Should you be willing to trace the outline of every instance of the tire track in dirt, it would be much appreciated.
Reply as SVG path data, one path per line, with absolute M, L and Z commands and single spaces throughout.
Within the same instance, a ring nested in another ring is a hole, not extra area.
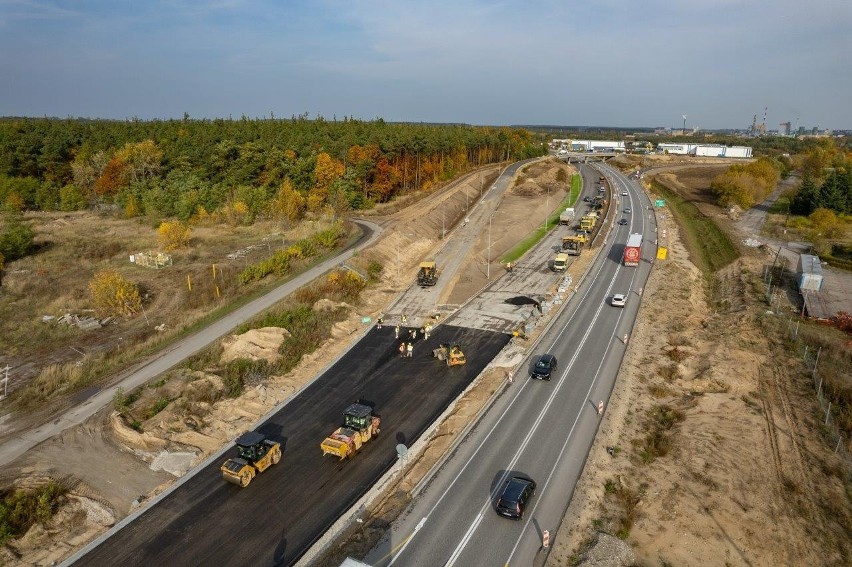
M 810 484 L 808 471 L 802 449 L 802 441 L 803 437 L 800 431 L 799 422 L 792 408 L 784 378 L 784 373 L 776 363 L 772 368 L 772 376 L 777 396 L 780 401 L 788 431 L 789 440 L 792 448 L 790 461 L 792 465 L 789 470 L 794 476 L 793 480 L 796 484 L 795 488 L 797 492 L 804 492 Z M 797 499 L 804 504 L 808 509 L 808 513 L 812 518 L 818 514 L 812 498 L 804 493 L 805 497 Z
M 778 368 L 777 364 L 762 365 L 759 370 L 759 386 L 764 395 L 763 399 L 764 417 L 766 423 L 773 460 L 774 470 L 779 483 L 785 490 L 777 494 L 777 501 L 785 512 L 783 521 L 792 529 L 798 516 L 814 517 L 817 512 L 811 498 L 805 492 L 808 486 L 808 477 L 801 448 L 801 435 L 798 422 L 793 411 L 783 379 L 785 374 Z M 806 557 L 809 553 L 802 544 L 791 540 L 785 540 L 783 544 L 787 550 L 787 558 Z M 806 513 L 797 510 L 801 505 L 807 509 Z M 781 516 L 775 521 L 781 521 Z
M 758 383 L 759 388 L 764 394 L 761 399 L 762 403 L 764 421 L 766 428 L 773 464 L 773 469 L 779 481 L 783 478 L 783 468 L 779 449 L 775 422 L 773 416 L 772 404 L 768 398 L 769 393 L 764 374 L 765 373 L 764 366 L 759 369 Z

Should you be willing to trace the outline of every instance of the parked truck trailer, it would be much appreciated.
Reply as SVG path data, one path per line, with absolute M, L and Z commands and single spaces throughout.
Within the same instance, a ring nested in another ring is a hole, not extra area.
M 641 254 L 642 234 L 635 233 L 629 235 L 624 251 L 623 258 L 623 262 L 624 266 L 638 266 L 641 259 Z

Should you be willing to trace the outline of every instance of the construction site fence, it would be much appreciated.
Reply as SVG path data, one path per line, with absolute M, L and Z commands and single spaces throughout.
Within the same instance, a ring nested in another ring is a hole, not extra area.
M 819 422 L 822 426 L 824 435 L 832 450 L 836 454 L 844 461 L 847 466 L 852 466 L 852 440 L 849 435 L 843 432 L 840 428 L 835 413 L 841 409 L 829 399 L 825 392 L 825 386 L 819 371 L 821 348 L 814 345 L 809 345 L 798 336 L 798 327 L 799 319 L 795 317 L 787 317 L 787 328 L 790 338 L 794 343 L 798 353 L 802 358 L 805 370 L 809 374 L 820 409 Z

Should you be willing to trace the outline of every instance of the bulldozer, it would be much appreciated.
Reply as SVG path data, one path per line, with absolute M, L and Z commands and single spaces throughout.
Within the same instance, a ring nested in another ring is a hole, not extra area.
M 562 249 L 566 251 L 567 254 L 578 256 L 580 255 L 583 247 L 587 239 L 585 235 L 575 235 L 573 236 L 564 236 L 562 239 Z
M 417 277 L 418 285 L 424 287 L 429 286 L 433 286 L 437 283 L 438 275 L 437 267 L 435 261 L 431 261 L 427 262 L 421 262 Z
M 257 432 L 246 432 L 235 440 L 238 450 L 238 456 L 227 460 L 220 468 L 225 480 L 243 487 L 248 486 L 252 479 L 259 473 L 280 461 L 282 453 L 280 443 L 267 439 L 264 435 Z
M 343 426 L 339 428 L 321 443 L 321 447 L 324 456 L 330 454 L 338 456 L 341 460 L 345 458 L 351 458 L 368 441 L 380 434 L 380 418 L 373 414 L 372 407 L 359 403 L 353 403 L 344 410 L 344 417 Z
M 438 348 L 433 350 L 433 357 L 441 361 L 445 361 L 448 366 L 462 365 L 466 363 L 466 359 L 464 354 L 459 345 L 453 345 L 441 344 Z

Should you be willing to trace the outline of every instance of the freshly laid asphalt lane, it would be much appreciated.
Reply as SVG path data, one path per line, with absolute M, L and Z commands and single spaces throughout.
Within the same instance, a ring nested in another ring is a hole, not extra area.
M 173 490 L 158 503 L 77 560 L 74 565 L 291 565 L 397 461 L 396 444 L 411 445 L 509 341 L 509 335 L 440 324 L 425 342 L 420 333 L 414 343 L 413 358 L 399 358 L 399 341 L 409 336 L 406 328 L 397 341 L 393 327 L 373 328 L 349 351 L 257 430 L 282 443 L 284 450 L 281 462 L 256 477 L 246 489 L 223 481 L 219 468 L 222 460 L 213 462 Z M 370 403 L 382 420 L 380 436 L 366 444 L 351 460 L 340 461 L 334 456 L 323 457 L 319 443 L 341 424 L 343 410 L 358 399 Z M 431 356 L 440 343 L 460 344 L 467 357 L 467 364 L 450 368 Z

